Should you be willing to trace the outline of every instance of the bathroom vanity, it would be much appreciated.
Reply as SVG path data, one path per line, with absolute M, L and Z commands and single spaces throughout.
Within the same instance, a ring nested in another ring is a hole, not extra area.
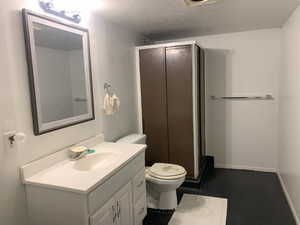
M 96 151 L 76 161 L 70 161 L 68 154 L 68 148 L 24 166 L 21 169 L 21 175 L 26 188 L 26 194 L 28 205 L 28 211 L 31 225 L 134 225 L 141 225 L 143 220 L 147 213 L 145 179 L 145 145 L 121 144 L 116 143 L 100 142 L 101 135 L 77 145 L 84 145 Z

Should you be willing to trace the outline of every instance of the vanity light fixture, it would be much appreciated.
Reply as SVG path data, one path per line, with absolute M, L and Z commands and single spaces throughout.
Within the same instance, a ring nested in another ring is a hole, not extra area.
M 53 2 L 53 0 L 40 0 L 39 3 L 40 7 L 46 12 L 63 18 L 69 20 L 70 20 L 76 23 L 80 23 L 81 19 L 80 12 L 78 11 L 69 11 L 64 9 L 60 9 L 56 8 Z
M 216 3 L 220 0 L 184 0 L 184 1 L 186 5 L 191 7 L 196 6 L 200 6 L 212 4 Z

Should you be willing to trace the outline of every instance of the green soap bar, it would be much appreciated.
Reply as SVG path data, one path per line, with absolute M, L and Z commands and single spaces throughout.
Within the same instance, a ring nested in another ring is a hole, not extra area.
M 90 149 L 88 150 L 87 151 L 88 154 L 95 153 L 97 151 Z

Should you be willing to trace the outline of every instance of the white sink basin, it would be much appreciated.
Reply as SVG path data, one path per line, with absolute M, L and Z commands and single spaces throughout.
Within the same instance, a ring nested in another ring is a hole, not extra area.
M 81 145 L 88 145 L 91 149 L 95 150 L 95 153 L 89 154 L 82 158 L 76 161 L 70 160 L 69 153 L 69 148 L 62 150 L 38 160 L 23 166 L 21 169 L 21 174 L 24 184 L 32 185 L 43 186 L 60 190 L 65 190 L 78 193 L 88 193 L 108 179 L 132 160 L 137 157 L 142 157 L 141 154 L 145 151 L 146 147 L 145 145 L 136 145 L 104 142 L 98 143 L 97 141 L 102 139 L 97 136 L 91 139 L 91 142 L 78 143 Z
M 99 152 L 94 154 L 90 154 L 81 159 L 80 159 L 74 163 L 74 169 L 81 171 L 90 171 L 101 168 L 105 168 L 111 165 L 119 160 L 121 154 L 122 153 L 118 152 L 102 151 L 104 152 Z

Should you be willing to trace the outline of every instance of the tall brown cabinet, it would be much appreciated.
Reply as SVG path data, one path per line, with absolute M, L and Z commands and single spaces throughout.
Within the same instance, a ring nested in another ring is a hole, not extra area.
M 139 49 L 141 95 L 142 111 L 143 131 L 147 136 L 147 142 L 148 148 L 146 152 L 146 163 L 150 166 L 156 162 L 163 162 L 181 165 L 187 170 L 189 178 L 196 179 L 198 178 L 202 160 L 205 153 L 205 101 L 204 66 L 204 52 L 195 44 L 158 47 Z

